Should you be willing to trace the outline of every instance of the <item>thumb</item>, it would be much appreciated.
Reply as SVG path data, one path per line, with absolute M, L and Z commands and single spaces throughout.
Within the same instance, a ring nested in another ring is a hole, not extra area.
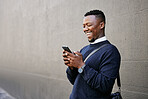
M 75 54 L 79 56 L 83 56 L 82 55 L 79 51 L 74 51 Z

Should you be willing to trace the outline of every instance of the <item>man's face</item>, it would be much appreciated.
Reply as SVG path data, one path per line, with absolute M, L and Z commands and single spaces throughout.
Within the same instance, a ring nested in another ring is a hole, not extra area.
M 87 35 L 88 39 L 89 42 L 93 42 L 98 38 L 102 35 L 100 35 L 101 33 L 101 24 L 100 26 L 101 20 L 95 17 L 95 15 L 90 15 L 85 17 L 84 16 L 83 23 L 83 30 L 86 35 Z

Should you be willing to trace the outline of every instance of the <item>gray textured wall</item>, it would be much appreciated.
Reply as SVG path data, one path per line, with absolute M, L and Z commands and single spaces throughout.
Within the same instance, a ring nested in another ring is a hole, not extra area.
M 101 9 L 106 15 L 107 20 L 106 29 L 106 33 L 107 37 L 111 42 L 117 46 L 120 52 L 122 57 L 121 70 L 122 90 L 122 94 L 124 99 L 148 99 L 148 55 L 148 0 L 0 0 L 0 86 L 10 93 L 10 94 L 18 99 L 68 99 L 72 87 L 68 81 L 65 74 L 66 67 L 63 63 L 62 58 L 62 50 L 61 46 L 64 44 L 68 45 L 72 50 L 80 50 L 84 45 L 88 44 L 87 39 L 84 34 L 82 30 L 82 24 L 83 14 L 88 11 L 92 9 Z M 114 91 L 116 91 L 118 87 L 114 86 Z

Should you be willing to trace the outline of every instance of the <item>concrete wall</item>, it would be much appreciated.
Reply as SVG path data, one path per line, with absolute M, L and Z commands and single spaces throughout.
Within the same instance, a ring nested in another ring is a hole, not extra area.
M 84 45 L 88 44 L 87 39 L 84 34 L 82 30 L 82 23 L 83 15 L 88 11 L 92 9 L 101 9 L 105 13 L 107 20 L 106 29 L 106 33 L 107 37 L 111 42 L 117 46 L 120 52 L 122 57 L 121 70 L 122 90 L 122 94 L 124 99 L 148 99 L 148 64 L 148 22 L 148 0 L 0 0 L 0 86 L 10 93 L 10 94 L 18 99 L 68 99 L 72 87 L 68 81 L 65 74 L 66 67 L 63 63 L 62 58 L 62 44 L 67 45 L 73 50 L 77 50 L 81 49 Z M 117 88 L 115 85 L 114 92 Z

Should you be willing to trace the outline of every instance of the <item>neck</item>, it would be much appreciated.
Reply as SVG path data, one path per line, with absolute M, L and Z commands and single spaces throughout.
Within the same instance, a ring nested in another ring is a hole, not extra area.
M 98 37 L 99 38 L 95 38 L 97 39 L 105 36 L 104 30 L 102 30 L 102 31 Z

